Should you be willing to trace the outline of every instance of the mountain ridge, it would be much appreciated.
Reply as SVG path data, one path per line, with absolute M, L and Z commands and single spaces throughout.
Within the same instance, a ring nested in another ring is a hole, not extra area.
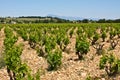
M 46 16 L 56 17 L 68 20 L 81 20 L 85 19 L 94 20 L 99 20 L 99 18 L 87 18 L 74 16 L 62 16 L 50 14 L 49 14 Z

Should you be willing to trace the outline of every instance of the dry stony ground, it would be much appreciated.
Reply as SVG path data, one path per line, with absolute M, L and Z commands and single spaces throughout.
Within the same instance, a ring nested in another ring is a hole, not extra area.
M 78 58 L 76 54 L 75 53 L 75 47 L 76 37 L 74 34 L 73 36 L 70 40 L 70 44 L 67 47 L 68 51 L 62 53 L 63 57 L 62 60 L 62 64 L 60 68 L 56 71 L 47 71 L 48 65 L 46 59 L 42 57 L 39 57 L 34 49 L 31 49 L 27 41 L 23 41 L 23 40 L 20 36 L 16 44 L 22 43 L 23 45 L 24 43 L 24 48 L 23 52 L 21 56 L 22 61 L 26 63 L 30 68 L 33 74 L 37 72 L 38 68 L 39 69 L 41 70 L 41 80 L 85 80 L 87 76 L 92 76 L 94 79 L 92 80 L 96 80 L 98 77 L 99 79 L 100 80 L 120 80 L 120 76 L 119 75 L 111 77 L 114 79 L 107 79 L 106 74 L 107 73 L 103 70 L 100 70 L 98 64 L 99 66 L 99 61 L 101 56 L 96 55 L 96 50 L 91 46 L 90 45 L 90 50 L 88 54 L 84 56 L 84 60 L 77 60 Z M 9 80 L 8 73 L 7 75 L 6 67 L 2 67 L 4 68 L 0 69 L 0 80 Z M 1 57 L 3 49 L 4 34 L 4 27 L 0 32 L 0 58 L 3 58 Z M 110 51 L 113 52 L 114 52 L 117 57 L 120 57 L 120 46 L 118 45 L 115 50 Z M 105 43 L 104 50 L 108 49 L 110 44 L 109 43 Z M 76 29 L 75 30 L 76 32 Z

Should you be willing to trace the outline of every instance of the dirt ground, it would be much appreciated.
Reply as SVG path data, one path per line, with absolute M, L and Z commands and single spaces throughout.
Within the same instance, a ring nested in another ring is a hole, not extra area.
M 36 51 L 30 47 L 27 41 L 25 41 L 20 37 L 19 36 L 18 40 L 16 44 L 22 43 L 23 44 L 24 44 L 23 52 L 22 53 L 21 58 L 23 62 L 27 63 L 27 64 L 30 68 L 32 72 L 32 74 L 36 73 L 38 70 L 39 69 L 40 69 L 41 75 L 41 80 L 87 80 L 85 79 L 89 76 L 93 77 L 93 80 L 120 80 L 120 75 L 117 75 L 112 77 L 108 79 L 105 70 L 100 70 L 98 65 L 99 65 L 100 58 L 101 56 L 96 54 L 96 50 L 92 47 L 94 46 L 90 46 L 90 50 L 87 55 L 84 55 L 84 60 L 78 60 L 78 58 L 76 54 L 75 53 L 75 46 L 76 38 L 75 33 L 70 40 L 70 44 L 67 46 L 68 52 L 62 52 L 63 57 L 62 60 L 62 64 L 60 68 L 56 71 L 47 71 L 48 66 L 47 62 L 45 58 L 41 57 L 38 56 Z M 9 80 L 8 73 L 7 75 L 6 67 L 4 67 L 0 69 L 0 80 Z M 0 55 L 2 55 L 3 47 L 4 47 L 3 43 L 5 35 L 4 34 L 4 27 L 0 32 Z M 120 46 L 118 45 L 115 49 L 110 52 L 114 52 L 117 57 L 120 57 Z M 105 42 L 104 50 L 110 49 L 109 48 L 110 43 Z

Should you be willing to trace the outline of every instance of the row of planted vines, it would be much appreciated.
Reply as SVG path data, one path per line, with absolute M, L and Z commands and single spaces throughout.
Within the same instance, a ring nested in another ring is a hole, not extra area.
M 115 48 L 120 46 L 119 44 L 120 42 L 120 24 L 106 24 L 108 23 L 102 24 L 93 23 L 90 23 L 86 24 L 6 24 L 0 25 L 0 29 L 4 28 L 5 35 L 4 44 L 4 51 L 5 63 L 7 67 L 7 71 L 11 80 L 22 80 L 26 79 L 31 80 L 38 80 L 41 78 L 37 78 L 41 75 L 35 74 L 38 76 L 34 77 L 33 78 L 28 69 L 28 67 L 25 63 L 21 61 L 20 55 L 22 54 L 23 46 L 22 44 L 18 45 L 14 44 L 18 41 L 18 37 L 21 37 L 24 41 L 28 41 L 28 43 L 32 49 L 36 50 L 39 57 L 43 57 L 47 61 L 48 65 L 49 65 L 47 70 L 50 71 L 54 70 L 58 70 L 61 65 L 62 67 L 62 63 L 63 54 L 61 53 L 66 52 L 67 54 L 67 51 L 66 51 L 69 44 L 71 44 L 71 39 L 74 38 L 76 39 L 75 42 L 74 46 L 75 50 L 74 54 L 75 54 L 79 61 L 84 60 L 86 55 L 91 51 L 91 47 L 95 50 L 95 54 L 95 55 L 100 56 L 101 56 L 100 59 L 99 64 L 97 64 L 99 67 L 99 69 L 104 69 L 104 70 L 109 78 L 110 77 L 120 72 L 120 58 L 115 56 L 120 54 L 119 51 L 116 55 L 116 53 L 114 53 Z M 86 75 L 87 78 L 85 79 L 89 80 L 93 80 L 91 76 L 87 77 Z M 109 45 L 106 49 L 106 44 L 110 44 Z M 16 32 L 16 34 L 12 33 L 15 32 Z M 90 53 L 90 54 L 94 54 L 94 53 Z

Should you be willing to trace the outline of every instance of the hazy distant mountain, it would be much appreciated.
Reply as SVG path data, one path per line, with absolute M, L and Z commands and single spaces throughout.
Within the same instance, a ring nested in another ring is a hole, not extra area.
M 95 20 L 100 20 L 97 18 L 89 18 L 79 17 L 67 16 L 62 16 L 50 14 L 49 14 L 46 16 L 56 17 L 68 20 L 80 20 L 87 19 L 92 20 L 90 19 Z

